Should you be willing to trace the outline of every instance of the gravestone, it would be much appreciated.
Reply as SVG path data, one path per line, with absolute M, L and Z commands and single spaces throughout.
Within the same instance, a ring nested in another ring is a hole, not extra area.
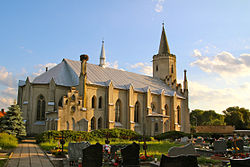
M 217 153 L 225 153 L 227 148 L 227 146 L 225 140 L 218 140 L 214 142 L 214 152 Z
M 250 158 L 246 158 L 244 159 L 230 159 L 230 161 L 231 167 L 249 167 L 250 165 Z
M 137 166 L 139 167 L 139 154 L 140 146 L 134 142 L 133 143 L 129 145 L 122 149 L 121 148 L 121 153 L 123 161 L 123 166 L 126 167 L 130 166 L 137 167 Z
M 239 148 L 238 153 L 243 153 L 244 151 L 244 141 L 241 139 L 237 140 L 236 139 L 236 144 L 238 148 Z
M 180 141 L 182 143 L 188 143 L 189 139 L 186 135 L 185 137 L 182 137 Z
M 83 157 L 82 158 L 82 166 L 91 167 L 100 167 L 102 166 L 103 154 L 103 146 L 101 144 L 97 143 L 95 145 L 91 145 L 88 147 L 82 150 Z
M 198 157 L 190 155 L 186 156 L 182 155 L 183 156 L 174 156 L 172 157 L 166 156 L 162 154 L 161 160 L 160 163 L 160 167 L 198 167 L 198 163 L 197 158 Z
M 178 147 L 171 147 L 168 151 L 168 155 L 171 156 L 187 155 L 196 155 L 196 152 L 194 147 L 192 143 L 190 143 L 184 146 Z
M 80 143 L 69 143 L 68 145 L 68 149 L 69 161 L 73 161 L 77 162 L 79 158 L 82 158 L 82 150 L 88 147 L 89 145 L 90 147 L 90 143 L 88 142 L 82 142 Z

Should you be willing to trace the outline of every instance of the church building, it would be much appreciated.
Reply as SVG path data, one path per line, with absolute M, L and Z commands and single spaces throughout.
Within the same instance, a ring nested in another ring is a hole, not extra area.
M 176 75 L 176 56 L 170 52 L 165 31 L 163 26 L 158 54 L 153 56 L 153 77 L 107 67 L 105 61 L 106 57 L 104 47 L 104 41 L 102 45 L 99 65 L 88 63 L 89 56 L 85 54 L 80 55 L 80 61 L 67 59 L 63 59 L 61 63 L 50 69 L 46 68 L 45 72 L 38 76 L 31 82 L 28 76 L 26 81 L 19 80 L 17 102 L 21 109 L 23 117 L 26 122 L 27 134 L 33 134 L 40 133 L 47 130 L 64 130 L 87 131 L 104 128 L 121 128 L 130 129 L 142 134 L 153 136 L 162 133 L 173 130 L 186 132 L 190 131 L 188 99 L 188 83 L 185 69 L 184 72 L 183 86 L 177 82 Z

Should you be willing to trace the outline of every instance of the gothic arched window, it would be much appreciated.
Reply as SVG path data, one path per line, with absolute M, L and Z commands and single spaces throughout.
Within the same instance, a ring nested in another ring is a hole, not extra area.
M 181 122 L 181 113 L 179 105 L 177 108 L 177 122 L 180 126 Z
M 58 103 L 58 107 L 63 107 L 63 96 L 62 96 L 59 101 Z
M 157 131 L 158 133 L 158 129 L 159 131 L 158 123 L 155 123 L 155 129 L 154 127 L 156 133 Z
M 169 109 L 167 103 L 165 106 L 165 115 L 169 115 Z
M 134 112 L 134 122 L 138 123 L 139 121 L 139 102 L 137 101 L 135 105 Z
M 91 120 L 91 130 L 95 130 L 95 118 L 94 116 Z
M 98 104 L 98 108 L 101 109 L 102 107 L 102 96 L 100 96 L 99 99 Z
M 45 106 L 46 102 L 45 104 L 45 99 L 43 95 L 39 95 L 37 102 L 37 120 L 41 121 L 44 120 L 45 120 Z
M 91 106 L 92 108 L 96 108 L 96 97 L 94 96 L 93 95 L 92 99 L 91 103 L 92 102 Z
M 156 65 L 156 71 L 158 71 L 158 65 Z
M 102 127 L 102 120 L 101 116 L 98 120 L 98 129 L 101 129 Z
M 72 120 L 72 130 L 75 130 L 75 121 L 73 117 Z
M 121 101 L 118 99 L 115 105 L 115 122 L 121 122 Z
M 152 102 L 151 105 L 152 112 L 156 112 L 156 108 L 154 104 Z

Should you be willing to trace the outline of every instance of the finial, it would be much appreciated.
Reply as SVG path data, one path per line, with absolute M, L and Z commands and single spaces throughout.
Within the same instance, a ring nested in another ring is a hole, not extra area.
M 104 38 L 102 38 L 102 43 L 104 43 Z
M 163 20 L 162 25 L 164 28 L 164 22 Z

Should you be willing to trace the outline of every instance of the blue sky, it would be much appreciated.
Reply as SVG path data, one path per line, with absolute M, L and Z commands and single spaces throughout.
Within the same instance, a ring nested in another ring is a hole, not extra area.
M 100 1 L 82 0 L 46 0 L 40 1 L 24 0 L 0 1 L 0 53 L 1 57 L 0 66 L 0 108 L 6 108 L 17 95 L 17 80 L 21 79 L 25 80 L 27 76 L 34 77 L 44 71 L 46 66 L 50 67 L 61 62 L 63 58 L 79 60 L 79 55 L 83 53 L 88 54 L 90 58 L 89 63 L 99 64 L 99 59 L 102 39 L 104 39 L 107 60 L 112 67 L 139 73 L 150 75 L 152 56 L 158 52 L 162 26 L 162 22 L 164 22 L 171 53 L 175 54 L 177 58 L 177 76 L 179 83 L 183 77 L 183 70 L 187 68 L 188 74 L 190 97 L 190 109 L 212 109 L 220 112 L 228 107 L 238 105 L 249 109 L 250 91 L 250 20 L 250 1 L 246 0 L 188 0 L 111 0 Z

